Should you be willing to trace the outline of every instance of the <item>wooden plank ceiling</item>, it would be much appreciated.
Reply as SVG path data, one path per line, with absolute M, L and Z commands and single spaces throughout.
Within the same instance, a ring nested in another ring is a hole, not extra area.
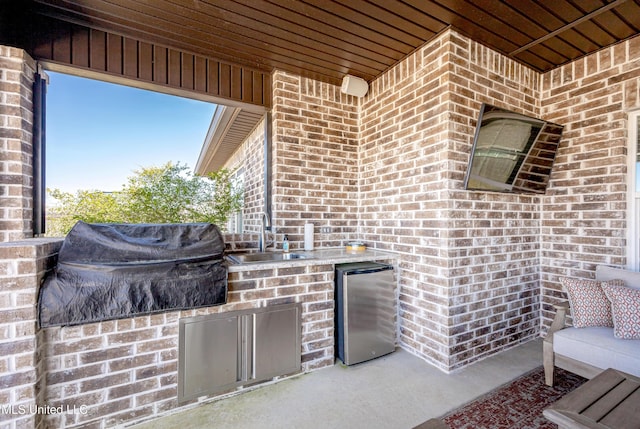
M 254 0 L 35 0 L 35 12 L 80 25 L 146 41 L 267 72 L 280 69 L 339 85 L 344 74 L 352 74 L 370 81 L 449 26 L 486 45 L 538 71 L 546 71 L 607 46 L 636 35 L 640 29 L 640 0 Z
M 30 20 L 33 28 L 29 31 L 29 18 L 4 21 L 18 33 L 51 34 L 51 39 L 39 47 L 54 53 L 37 59 L 55 59 L 56 46 L 61 45 L 64 56 L 59 62 L 73 65 L 81 59 L 74 58 L 72 46 L 82 42 L 77 34 L 89 37 L 85 45 L 97 43 L 93 34 L 108 34 L 110 39 L 135 40 L 141 46 L 165 47 L 168 52 L 181 52 L 209 61 L 224 63 L 232 69 L 253 70 L 265 76 L 277 69 L 339 85 L 346 74 L 358 76 L 370 82 L 448 27 L 452 27 L 471 38 L 541 72 L 546 71 L 638 34 L 640 27 L 640 0 L 21 0 L 19 8 L 6 16 L 44 16 L 46 20 Z M 220 121 L 213 124 L 198 162 L 200 174 L 220 168 L 243 139 L 261 119 L 263 113 L 242 108 L 227 110 L 221 108 Z M 251 79 L 251 92 L 242 91 L 239 100 L 270 107 L 268 82 Z M 66 36 L 52 27 L 85 29 Z M 65 24 L 43 29 L 37 22 L 51 22 L 51 18 Z M 143 58 L 137 53 L 139 62 L 145 58 L 157 67 L 153 57 Z M 180 70 L 178 87 L 186 86 Z M 108 47 L 111 54 L 119 53 L 113 43 Z M 206 82 L 207 94 L 212 91 L 210 83 Z M 213 93 L 224 98 L 224 91 Z M 146 79 L 155 82 L 159 77 Z

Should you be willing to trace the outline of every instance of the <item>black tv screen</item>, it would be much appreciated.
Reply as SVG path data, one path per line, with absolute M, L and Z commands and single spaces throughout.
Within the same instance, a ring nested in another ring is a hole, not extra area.
M 465 189 L 517 193 L 545 193 L 562 132 L 563 126 L 500 108 L 484 103 L 481 108 L 464 185 Z

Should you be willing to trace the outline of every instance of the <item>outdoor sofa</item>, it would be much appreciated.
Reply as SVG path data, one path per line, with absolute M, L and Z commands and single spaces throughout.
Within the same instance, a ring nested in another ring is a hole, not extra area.
M 546 385 L 553 386 L 555 366 L 590 379 L 609 367 L 640 377 L 640 273 L 606 266 L 596 266 L 596 280 L 562 278 L 561 281 L 569 298 L 569 303 L 555 304 L 556 312 L 555 317 L 543 343 L 543 359 Z M 567 312 L 571 308 L 572 326 L 566 326 Z

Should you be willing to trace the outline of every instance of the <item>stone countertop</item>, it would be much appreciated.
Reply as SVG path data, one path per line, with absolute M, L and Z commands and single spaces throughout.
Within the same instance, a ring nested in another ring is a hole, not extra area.
M 312 251 L 296 250 L 291 251 L 291 253 L 304 253 L 312 256 L 311 258 L 262 262 L 240 263 L 234 263 L 229 260 L 228 272 L 237 272 L 259 270 L 269 268 L 276 266 L 301 266 L 327 264 L 334 264 L 355 262 L 385 260 L 397 260 L 399 255 L 393 252 L 374 249 L 367 249 L 362 252 L 347 252 L 344 247 L 339 247 L 335 248 L 325 248 L 317 249 Z

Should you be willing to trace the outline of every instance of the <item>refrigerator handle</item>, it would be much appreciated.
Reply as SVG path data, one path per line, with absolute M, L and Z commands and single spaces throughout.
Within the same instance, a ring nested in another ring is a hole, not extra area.
M 356 269 L 350 270 L 344 272 L 345 275 L 349 275 L 366 274 L 373 273 L 390 270 L 393 270 L 393 266 L 389 265 L 387 266 L 383 266 L 371 268 Z

